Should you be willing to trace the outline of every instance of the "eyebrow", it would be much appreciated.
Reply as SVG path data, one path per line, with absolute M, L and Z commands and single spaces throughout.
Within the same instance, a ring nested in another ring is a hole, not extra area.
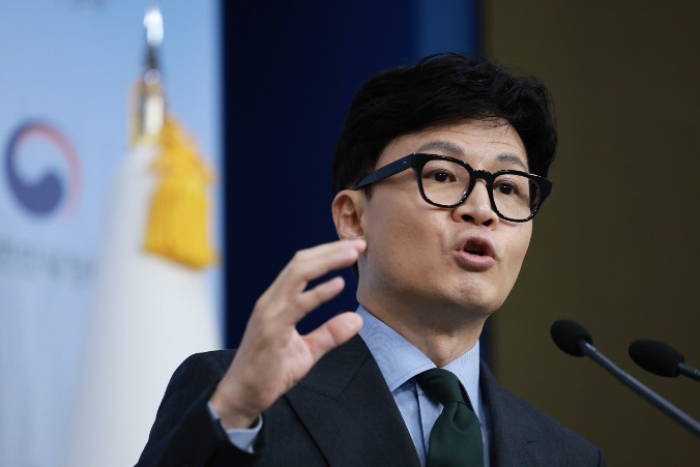
M 443 140 L 439 140 L 435 141 L 432 141 L 420 146 L 416 152 L 421 152 L 433 150 L 439 150 L 444 151 L 453 155 L 464 155 L 464 150 L 458 145 L 452 142 Z M 502 153 L 497 156 L 496 160 L 500 162 L 510 163 L 515 165 L 527 172 L 528 168 L 519 156 L 511 153 Z
M 416 152 L 422 152 L 432 150 L 441 150 L 450 153 L 454 154 L 463 155 L 464 153 L 463 149 L 458 145 L 449 141 L 441 140 L 432 141 L 420 146 Z
M 527 167 L 521 159 L 521 158 L 514 154 L 508 153 L 502 153 L 497 156 L 497 160 L 500 162 L 508 162 L 514 164 L 523 169 L 523 171 L 528 171 Z

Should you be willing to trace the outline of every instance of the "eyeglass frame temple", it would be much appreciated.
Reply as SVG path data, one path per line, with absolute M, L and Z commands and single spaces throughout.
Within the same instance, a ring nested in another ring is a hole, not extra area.
M 369 174 L 353 186 L 350 188 L 353 190 L 357 190 L 371 184 L 387 178 L 413 167 L 413 156 L 417 153 L 414 153 L 401 158 L 384 166 Z

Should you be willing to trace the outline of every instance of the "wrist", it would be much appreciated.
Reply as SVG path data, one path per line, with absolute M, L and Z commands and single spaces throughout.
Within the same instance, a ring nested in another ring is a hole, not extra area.
M 250 411 L 242 410 L 236 404 L 223 394 L 218 387 L 209 399 L 209 403 L 211 408 L 219 419 L 224 429 L 246 429 L 252 427 L 258 420 L 259 413 L 254 413 Z

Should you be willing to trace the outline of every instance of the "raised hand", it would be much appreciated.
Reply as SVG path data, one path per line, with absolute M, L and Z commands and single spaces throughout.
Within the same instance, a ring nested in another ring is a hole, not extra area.
M 257 416 L 269 407 L 308 373 L 313 366 L 325 353 L 349 340 L 360 330 L 363 320 L 353 312 L 345 312 L 334 317 L 312 332 L 303 336 L 298 333 L 295 326 L 304 316 L 340 293 L 345 285 L 342 277 L 336 277 L 305 291 L 309 282 L 331 271 L 353 265 L 366 246 L 364 240 L 342 240 L 299 251 L 295 255 L 257 302 L 249 320 L 240 346 L 232 363 L 211 397 L 210 402 L 226 428 L 247 428 L 256 420 Z

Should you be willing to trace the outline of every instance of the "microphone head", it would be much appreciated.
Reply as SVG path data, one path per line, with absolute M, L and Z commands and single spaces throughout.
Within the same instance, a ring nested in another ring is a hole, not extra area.
M 551 335 L 554 342 L 560 350 L 570 355 L 580 357 L 584 355 L 579 342 L 582 340 L 589 344 L 593 343 L 591 336 L 585 328 L 579 324 L 570 320 L 562 319 L 553 323 L 551 327 Z
M 643 339 L 632 342 L 629 347 L 629 354 L 634 362 L 644 369 L 656 375 L 668 377 L 677 377 L 679 374 L 678 368 L 679 364 L 685 362 L 684 356 L 667 344 L 658 341 L 647 339 Z

